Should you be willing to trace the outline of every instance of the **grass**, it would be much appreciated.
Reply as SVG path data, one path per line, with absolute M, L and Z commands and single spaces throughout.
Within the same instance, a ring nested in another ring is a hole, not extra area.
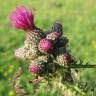
M 14 57 L 14 52 L 15 48 L 17 48 L 23 45 L 23 42 L 25 34 L 20 30 L 13 29 L 10 24 L 9 17 L 11 11 L 18 5 L 23 5 L 27 6 L 33 10 L 35 14 L 35 21 L 37 25 L 38 26 L 42 28 L 46 31 L 47 29 L 51 27 L 52 23 L 55 21 L 61 21 L 64 27 L 64 35 L 66 35 L 68 37 L 70 41 L 69 46 L 74 56 L 79 57 L 87 61 L 91 64 L 96 64 L 96 0 L 52 0 L 0 0 L 0 96 L 14 96 L 14 94 L 10 86 L 11 86 L 10 83 L 12 77 L 19 64 L 18 59 L 17 61 Z M 94 86 L 94 82 L 96 83 L 96 77 L 95 79 L 96 70 L 94 69 L 86 69 L 82 74 L 82 76 L 85 77 L 81 79 L 87 80 L 90 84 L 93 84 L 92 86 Z

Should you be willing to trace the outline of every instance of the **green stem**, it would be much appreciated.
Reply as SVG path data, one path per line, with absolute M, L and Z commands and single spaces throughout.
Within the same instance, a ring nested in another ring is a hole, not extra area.
M 59 67 L 58 62 L 54 62 L 58 67 L 67 68 L 96 68 L 96 67 L 95 63 L 94 65 L 73 65 L 69 64 L 69 66 L 60 66 Z M 62 65 L 62 64 L 61 63 L 61 65 Z
M 96 65 L 70 65 L 69 68 L 96 68 Z

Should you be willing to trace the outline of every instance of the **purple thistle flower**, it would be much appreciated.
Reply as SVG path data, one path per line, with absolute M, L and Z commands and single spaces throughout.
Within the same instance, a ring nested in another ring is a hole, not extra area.
M 33 13 L 29 10 L 27 10 L 24 6 L 20 6 L 16 8 L 16 10 L 12 12 L 10 18 L 12 25 L 16 27 L 17 29 L 21 29 L 25 31 L 29 31 L 33 29 L 34 27 L 34 17 Z

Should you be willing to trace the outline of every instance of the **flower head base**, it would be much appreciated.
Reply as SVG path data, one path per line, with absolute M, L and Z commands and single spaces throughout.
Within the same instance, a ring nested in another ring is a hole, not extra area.
M 39 66 L 37 66 L 32 63 L 32 64 L 29 65 L 29 68 L 30 72 L 34 73 L 34 74 L 38 73 L 39 68 L 37 67 Z
M 25 31 L 29 31 L 33 29 L 34 27 L 34 17 L 33 13 L 25 8 L 26 7 L 21 6 L 19 7 L 17 7 L 15 11 L 13 11 L 10 17 L 10 19 L 12 23 L 12 25 L 16 27 L 17 29 L 21 29 Z
M 46 39 L 41 39 L 39 43 L 39 48 L 40 52 L 45 53 L 46 53 L 50 52 L 52 48 L 52 44 L 51 41 L 45 38 Z

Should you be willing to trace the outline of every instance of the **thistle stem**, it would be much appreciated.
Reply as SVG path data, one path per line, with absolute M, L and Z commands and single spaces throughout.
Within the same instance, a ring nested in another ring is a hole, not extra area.
M 70 65 L 69 68 L 96 68 L 96 65 Z
M 77 65 L 73 65 L 69 64 L 69 66 L 64 66 L 61 68 L 96 68 L 96 65 L 95 64 L 91 65 L 79 65 L 81 64 Z M 57 66 L 58 66 L 58 62 L 54 62 Z M 60 65 L 59 67 L 61 67 Z M 62 64 L 61 63 L 61 65 L 62 65 Z

